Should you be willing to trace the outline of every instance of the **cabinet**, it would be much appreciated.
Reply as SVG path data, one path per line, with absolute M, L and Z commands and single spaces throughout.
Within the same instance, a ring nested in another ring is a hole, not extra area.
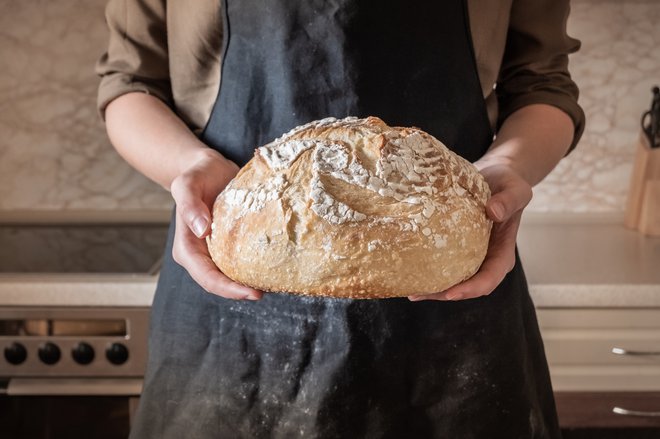
M 645 309 L 637 308 L 541 308 L 537 312 L 556 398 L 561 427 L 660 427 L 660 308 Z

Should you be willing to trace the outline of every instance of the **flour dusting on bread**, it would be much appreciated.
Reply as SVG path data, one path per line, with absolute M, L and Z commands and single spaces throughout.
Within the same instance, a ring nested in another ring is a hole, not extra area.
M 236 241 L 252 249 L 254 258 L 272 258 L 287 273 L 274 278 L 289 278 L 293 286 L 259 283 L 258 274 L 246 276 L 254 280 L 238 279 L 257 288 L 346 297 L 387 297 L 409 294 L 404 288 L 399 292 L 378 277 L 379 266 L 366 273 L 370 263 L 398 265 L 414 263 L 417 254 L 419 262 L 446 265 L 441 267 L 424 267 L 429 272 L 437 272 L 426 283 L 415 280 L 412 290 L 428 289 L 437 273 L 455 283 L 474 273 L 484 256 L 491 225 L 485 214 L 485 204 L 490 194 L 488 185 L 473 165 L 451 151 L 437 139 L 420 129 L 390 127 L 374 116 L 364 119 L 350 117 L 343 119 L 327 118 L 297 127 L 270 143 L 257 149 L 253 159 L 218 197 L 214 211 L 214 229 L 208 244 L 214 259 L 223 271 L 236 271 L 236 264 L 216 260 L 228 258 L 212 245 L 231 251 L 219 241 Z M 341 280 L 343 273 L 364 273 L 361 278 L 351 275 Z M 295 261 L 305 256 L 312 257 L 311 261 Z M 328 279 L 333 270 L 340 279 Z M 249 270 L 239 264 L 238 272 Z M 318 268 L 305 268 L 306 263 Z M 400 271 L 410 272 L 410 267 Z
M 295 129 L 265 146 L 258 148 L 257 153 L 268 165 L 272 171 L 286 171 L 301 154 L 310 150 L 313 158 L 310 197 L 312 210 L 323 219 L 334 224 L 361 221 L 371 223 L 396 222 L 402 230 L 418 231 L 420 227 L 426 226 L 433 215 L 444 215 L 447 211 L 447 205 L 441 201 L 454 194 L 462 197 L 467 189 L 484 204 L 489 194 L 487 185 L 469 162 L 454 154 L 435 138 L 417 129 L 411 128 L 402 129 L 390 128 L 379 120 L 363 120 L 353 117 L 343 119 L 327 118 Z M 331 177 L 401 203 L 421 206 L 420 212 L 411 214 L 407 212 L 396 217 L 374 215 L 356 210 L 341 201 L 341 194 L 334 193 L 323 184 L 322 177 Z M 225 191 L 228 202 L 233 205 L 244 205 L 244 212 L 256 210 L 265 206 L 264 202 L 276 200 L 282 193 L 282 173 L 276 173 L 250 193 L 229 185 Z M 371 172 L 364 166 L 351 143 L 340 138 L 326 137 L 329 128 L 342 128 L 348 130 L 359 130 L 362 136 L 378 137 L 382 139 L 380 155 L 374 163 L 375 172 Z M 444 238 L 427 227 L 424 234 L 439 248 L 443 246 Z M 458 217 L 455 213 L 445 219 L 449 222 L 456 223 Z M 433 184 L 444 176 L 447 180 L 442 184 Z M 451 172 L 442 173 L 448 167 Z

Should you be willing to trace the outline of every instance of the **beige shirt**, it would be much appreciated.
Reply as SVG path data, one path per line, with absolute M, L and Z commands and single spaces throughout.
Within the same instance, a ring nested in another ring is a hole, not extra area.
M 208 120 L 219 89 L 222 37 L 221 0 L 110 0 L 106 9 L 106 17 L 110 32 L 108 51 L 97 62 L 96 71 L 102 77 L 98 97 L 98 104 L 101 115 L 109 102 L 122 94 L 137 91 L 148 93 L 158 97 L 170 105 L 195 133 L 199 134 Z M 480 82 L 492 126 L 495 130 L 508 115 L 526 105 L 542 103 L 558 107 L 570 116 L 575 126 L 574 146 L 584 130 L 584 113 L 577 103 L 578 90 L 568 71 L 568 54 L 579 50 L 580 42 L 566 35 L 566 22 L 569 11 L 569 0 L 467 0 L 471 32 Z

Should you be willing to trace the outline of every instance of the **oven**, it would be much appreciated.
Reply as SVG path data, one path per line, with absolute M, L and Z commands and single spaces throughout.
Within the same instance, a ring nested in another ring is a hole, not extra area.
M 50 225 L 0 225 L 0 438 L 119 438 L 127 436 L 131 417 L 137 407 L 146 363 L 149 310 L 167 234 L 167 226 L 162 224 Z

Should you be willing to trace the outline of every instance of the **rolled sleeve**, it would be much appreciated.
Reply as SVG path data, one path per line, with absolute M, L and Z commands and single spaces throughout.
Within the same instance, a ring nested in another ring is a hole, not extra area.
M 106 19 L 109 29 L 109 42 L 107 52 L 103 54 L 96 64 L 96 72 L 101 78 L 97 99 L 97 105 L 100 115 L 104 118 L 105 109 L 112 100 L 124 94 L 132 92 L 143 92 L 156 96 L 168 105 L 172 105 L 172 94 L 170 82 L 166 22 L 165 0 L 110 0 L 106 7 Z
M 569 151 L 573 149 L 579 140 L 584 130 L 585 118 L 584 112 L 577 102 L 579 91 L 568 70 L 568 55 L 580 49 L 580 42 L 568 36 L 566 32 L 566 24 L 570 8 L 568 0 L 514 0 L 512 7 L 506 45 L 496 91 L 499 104 L 498 126 L 511 114 L 522 107 L 533 104 L 547 104 L 561 109 L 572 119 L 575 129 L 573 141 Z

